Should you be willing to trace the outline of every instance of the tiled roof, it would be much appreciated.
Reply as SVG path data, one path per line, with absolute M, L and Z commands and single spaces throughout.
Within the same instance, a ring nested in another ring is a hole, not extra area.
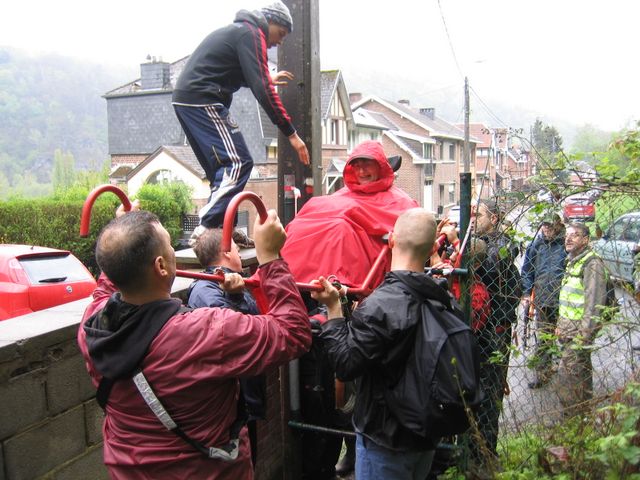
M 402 138 L 396 134 L 398 132 L 389 131 L 385 131 L 384 134 L 386 136 L 397 145 L 411 156 L 412 161 L 414 162 L 423 160 L 422 153 L 422 148 L 419 142 L 411 141 L 406 138 Z
M 487 126 L 481 123 L 470 123 L 469 126 L 470 135 L 471 135 L 478 139 L 481 143 L 477 145 L 477 148 L 489 148 L 491 145 L 491 135 Z M 459 124 L 458 127 L 462 129 L 465 127 Z
M 492 137 L 492 132 L 495 133 L 496 147 L 505 149 L 509 140 L 509 133 L 507 128 L 492 128 L 480 123 L 471 123 L 469 125 L 470 135 L 478 139 L 481 143 L 476 148 L 487 148 L 491 147 Z M 459 129 L 463 129 L 464 125 L 458 124 Z
M 127 181 L 134 177 L 141 169 L 150 163 L 163 152 L 165 152 L 190 171 L 199 178 L 204 180 L 206 178 L 206 174 L 198 162 L 192 149 L 188 146 L 165 145 L 160 147 L 128 173 L 126 177 Z M 113 174 L 109 176 L 113 177 Z
M 134 168 L 132 165 L 118 165 L 109 175 L 110 178 L 126 178 L 126 177 L 130 171 Z
M 266 159 L 266 152 L 265 145 L 269 145 L 273 139 L 277 139 L 277 130 L 248 88 L 242 88 L 234 94 L 230 114 L 237 122 L 241 126 L 243 135 L 253 158 L 256 163 L 264 163 Z M 135 80 L 108 92 L 103 96 L 108 100 L 115 97 L 129 96 L 142 98 L 146 91 L 141 89 L 141 78 Z M 172 89 L 185 66 L 189 55 L 169 65 L 170 71 L 171 88 L 160 91 L 166 95 L 170 95 Z M 274 57 L 275 53 L 269 52 L 270 62 Z M 275 70 L 275 64 L 271 64 L 273 70 Z M 164 142 L 171 141 L 165 138 Z M 158 91 L 148 91 L 153 93 Z
M 321 111 L 323 119 L 327 118 L 331 104 L 331 101 L 337 88 L 337 81 L 340 76 L 340 70 L 331 70 L 329 71 L 322 71 L 321 74 L 320 90 L 321 98 Z
M 206 174 L 200 165 L 190 146 L 176 146 L 173 145 L 169 146 L 165 146 L 161 147 L 179 162 L 196 174 L 199 178 L 204 179 L 206 178 Z
M 126 95 L 140 93 L 141 91 L 141 78 L 138 78 L 132 81 L 106 93 L 103 97 L 108 98 L 114 96 Z M 170 78 L 171 86 L 175 85 L 177 80 L 181 73 L 189 57 L 189 55 L 169 64 L 170 72 Z
M 387 100 L 372 95 L 363 98 L 351 106 L 355 110 L 366 107 L 367 102 L 374 102 L 379 103 L 393 110 L 404 117 L 420 126 L 428 131 L 431 137 L 444 137 L 459 140 L 464 140 L 464 132 L 455 125 L 448 122 L 438 117 L 434 113 L 433 118 L 406 104 Z M 470 137 L 470 141 L 474 143 L 479 143 L 478 139 L 474 137 Z
M 431 130 L 431 136 L 443 136 L 462 140 L 464 137 L 464 132 L 454 125 L 449 123 L 435 115 L 431 119 L 428 115 L 423 114 L 417 109 L 413 108 L 408 105 L 401 103 L 389 101 L 385 101 L 393 106 L 397 109 L 403 112 L 408 116 L 425 125 Z

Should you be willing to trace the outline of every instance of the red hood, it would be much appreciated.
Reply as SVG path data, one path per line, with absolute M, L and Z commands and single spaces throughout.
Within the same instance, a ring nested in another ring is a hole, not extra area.
M 289 265 L 296 281 L 306 283 L 321 276 L 335 275 L 343 284 L 360 287 L 383 245 L 381 237 L 392 229 L 397 217 L 406 210 L 418 206 L 404 191 L 392 185 L 393 173 L 379 143 L 368 141 L 356 148 L 350 158 L 373 158 L 382 163 L 380 171 L 383 179 L 362 186 L 353 184 L 354 180 L 352 169 L 344 168 L 346 186 L 332 195 L 311 198 L 287 226 L 287 240 L 281 253 Z M 376 274 L 376 282 L 381 281 L 389 266 L 388 262 L 384 269 Z
M 351 154 L 344 169 L 343 174 L 344 182 L 347 188 L 354 192 L 367 193 L 374 193 L 384 191 L 389 189 L 393 183 L 394 178 L 394 174 L 380 143 L 376 141 L 365 141 L 356 147 Z M 354 159 L 363 158 L 375 160 L 378 164 L 380 168 L 380 177 L 377 181 L 362 185 L 359 184 L 351 163 Z

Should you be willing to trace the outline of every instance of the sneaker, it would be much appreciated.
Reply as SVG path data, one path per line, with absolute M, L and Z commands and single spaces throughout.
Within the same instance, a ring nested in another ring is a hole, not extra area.
M 239 248 L 254 248 L 255 244 L 253 240 L 246 235 L 242 230 L 235 229 L 232 235 L 233 241 L 237 244 Z
M 206 229 L 203 225 L 198 225 L 193 231 L 188 241 L 188 243 L 189 247 L 193 248 L 195 245 L 200 235 L 202 235 Z

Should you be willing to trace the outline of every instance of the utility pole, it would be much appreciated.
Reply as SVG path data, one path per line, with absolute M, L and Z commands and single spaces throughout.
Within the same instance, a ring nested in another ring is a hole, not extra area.
M 293 19 L 293 30 L 278 48 L 278 69 L 290 71 L 295 79 L 279 91 L 283 103 L 291 117 L 301 139 L 306 143 L 310 156 L 310 166 L 305 166 L 299 163 L 297 156 L 286 137 L 280 132 L 278 138 L 278 213 L 285 226 L 295 215 L 296 202 L 294 196 L 294 187 L 302 193 L 297 203 L 299 209 L 312 196 L 321 194 L 321 138 L 319 30 L 319 0 L 283 0 L 289 8 Z
M 471 198 L 471 182 L 470 159 L 469 124 L 470 111 L 469 102 L 469 88 L 467 76 L 465 77 L 464 92 L 464 143 L 463 152 L 464 170 L 460 175 L 460 231 L 464 239 L 470 222 Z M 471 304 L 469 291 L 471 283 L 468 275 L 461 276 L 461 302 L 464 318 L 469 320 L 469 324 L 471 324 Z M 461 267 L 466 270 L 469 266 L 468 257 L 465 250 L 463 251 L 461 260 L 462 262 Z M 465 249 L 469 248 L 468 244 Z
M 301 165 L 287 138 L 280 131 L 278 138 L 278 212 L 283 224 L 287 225 L 296 215 L 296 206 L 301 207 L 310 197 L 321 193 L 321 142 L 319 24 L 319 0 L 283 0 L 290 10 L 293 20 L 293 30 L 278 49 L 278 69 L 292 72 L 295 79 L 280 91 L 282 101 L 290 115 L 299 135 L 307 146 L 310 156 L 310 166 Z M 284 480 L 299 479 L 302 473 L 300 432 L 293 431 L 289 426 L 289 421 L 300 417 L 300 372 L 298 359 L 289 363 L 289 368 L 280 367 L 280 392 L 281 426 L 283 434 L 283 474 L 280 478 Z M 301 191 L 301 197 L 296 204 L 294 187 Z
M 468 79 L 469 78 L 465 77 L 464 92 L 464 109 L 465 113 L 464 122 L 464 150 L 463 154 L 464 164 L 464 172 L 470 172 L 470 148 L 469 135 L 470 137 L 469 128 L 470 109 L 469 104 L 469 88 Z

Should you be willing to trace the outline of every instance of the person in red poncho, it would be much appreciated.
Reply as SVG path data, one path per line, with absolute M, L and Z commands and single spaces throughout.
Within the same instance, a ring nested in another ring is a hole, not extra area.
M 345 187 L 331 195 L 311 198 L 286 228 L 287 239 L 281 252 L 297 282 L 307 283 L 320 277 L 334 275 L 342 284 L 354 287 L 361 286 L 384 245 L 382 237 L 392 229 L 398 216 L 409 209 L 419 205 L 404 192 L 393 185 L 394 173 L 381 144 L 375 141 L 365 141 L 354 149 L 344 169 L 343 176 Z M 336 407 L 334 373 L 315 340 L 310 352 L 300 358 L 301 392 L 301 410 L 305 421 L 312 424 L 341 429 L 350 428 L 350 413 L 339 413 Z M 346 456 L 336 466 L 343 439 L 334 435 L 305 432 L 303 436 L 302 453 L 303 480 L 326 480 L 335 478 L 336 473 L 345 474 L 354 468 L 355 443 L 345 438 Z M 390 267 L 390 254 L 373 279 L 373 288 L 379 284 Z M 306 302 L 313 314 L 313 300 Z
M 364 141 L 353 150 L 344 169 L 343 176 L 345 187 L 331 195 L 311 198 L 286 228 L 287 238 L 282 254 L 289 265 L 296 281 L 306 283 L 323 276 L 335 275 L 341 283 L 351 286 L 361 286 L 383 245 L 382 236 L 390 231 L 399 215 L 408 209 L 418 206 L 417 202 L 393 184 L 394 174 L 380 143 L 375 141 Z M 376 285 L 381 281 L 389 266 L 388 261 L 376 276 Z

